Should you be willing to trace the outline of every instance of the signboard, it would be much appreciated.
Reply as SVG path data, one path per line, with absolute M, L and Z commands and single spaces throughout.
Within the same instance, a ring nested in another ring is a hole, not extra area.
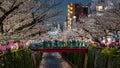
M 102 11 L 103 10 L 103 6 L 96 6 L 96 11 Z

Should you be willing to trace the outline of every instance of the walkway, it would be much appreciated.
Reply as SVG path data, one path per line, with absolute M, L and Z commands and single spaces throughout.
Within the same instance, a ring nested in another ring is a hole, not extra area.
M 39 68 L 72 68 L 72 66 L 67 62 L 63 59 L 59 53 L 43 53 L 43 56 L 41 57 L 43 57 L 41 62 Z

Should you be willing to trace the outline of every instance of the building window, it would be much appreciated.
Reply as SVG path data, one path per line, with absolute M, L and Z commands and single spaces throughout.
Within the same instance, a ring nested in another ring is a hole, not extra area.
M 99 0 L 98 2 L 99 4 L 104 3 L 104 0 Z
M 99 0 L 103 3 L 105 1 L 103 0 Z
M 119 10 L 120 8 L 120 2 L 119 4 Z

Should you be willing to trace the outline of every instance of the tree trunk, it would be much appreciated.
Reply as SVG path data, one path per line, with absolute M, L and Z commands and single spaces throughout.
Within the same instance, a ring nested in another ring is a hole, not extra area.
M 0 26 L 0 35 L 4 33 L 3 27 L 3 23 L 1 23 Z
M 116 31 L 117 39 L 116 37 L 116 42 L 119 42 L 119 36 L 118 31 Z

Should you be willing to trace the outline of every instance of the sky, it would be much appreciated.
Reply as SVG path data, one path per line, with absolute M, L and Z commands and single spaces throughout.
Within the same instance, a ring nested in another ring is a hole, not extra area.
M 63 14 L 62 18 L 65 20 L 67 16 L 67 5 L 70 3 L 79 3 L 77 4 L 81 3 L 85 5 L 86 5 L 92 1 L 93 0 L 63 0 L 63 2 L 60 6 L 63 10 Z M 55 0 L 58 1 L 60 0 Z
M 67 4 L 72 2 L 73 3 L 81 3 L 86 4 L 92 1 L 90 0 L 65 0 L 64 3 Z

